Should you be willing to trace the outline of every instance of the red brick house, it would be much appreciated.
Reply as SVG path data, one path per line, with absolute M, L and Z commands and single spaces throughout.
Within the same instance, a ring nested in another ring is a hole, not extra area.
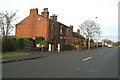
M 53 14 L 49 19 L 49 15 L 48 8 L 44 8 L 43 11 L 42 13 L 41 11 L 41 15 L 38 14 L 38 10 L 37 8 L 35 9 L 31 9 L 30 11 L 30 15 L 23 20 L 18 24 L 16 26 L 16 37 L 19 38 L 36 38 L 36 36 L 39 37 L 44 37 L 46 41 L 54 41 L 56 45 L 57 44 L 59 43 L 74 44 L 82 44 L 82 40 L 86 39 L 81 35 L 80 36 L 80 31 L 78 30 L 77 32 L 73 32 L 73 27 L 72 25 L 68 26 L 67 26 L 64 24 L 57 21 L 57 15 Z

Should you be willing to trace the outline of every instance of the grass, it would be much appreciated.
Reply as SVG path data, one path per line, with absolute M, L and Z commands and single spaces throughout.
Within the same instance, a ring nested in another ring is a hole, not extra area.
M 0 53 L 0 57 L 9 57 L 20 56 L 29 55 L 31 53 L 21 52 L 5 52 L 1 54 Z

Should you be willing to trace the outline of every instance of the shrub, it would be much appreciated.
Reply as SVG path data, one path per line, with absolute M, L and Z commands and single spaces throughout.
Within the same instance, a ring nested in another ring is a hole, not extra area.
M 45 46 L 43 47 L 48 47 L 48 42 L 43 40 L 39 42 L 41 43 L 40 44 Z
M 48 42 L 44 40 L 44 37 L 36 37 L 36 44 L 38 44 L 39 42 L 39 44 L 44 46 L 44 50 L 46 50 L 47 52 L 48 48 Z
M 91 39 L 90 42 L 90 46 L 91 48 L 95 48 L 96 46 L 93 39 Z M 86 41 L 87 43 L 86 44 L 86 48 L 88 48 L 88 38 Z
M 30 40 L 32 40 L 32 38 L 18 38 L 16 39 L 17 43 L 17 48 L 22 49 L 25 47 L 30 47 Z
M 41 45 L 43 45 L 45 50 L 47 51 L 48 49 L 48 42 L 43 40 L 36 42 L 39 43 Z
M 7 39 L 2 40 L 2 52 L 7 52 L 16 51 L 17 46 L 16 42 L 17 41 L 10 38 L 5 38 Z
M 44 40 L 44 37 L 36 37 L 36 43 L 38 43 L 43 40 Z
M 24 45 L 24 39 L 22 38 L 18 38 L 16 39 L 17 41 L 17 48 L 22 49 L 23 49 Z
M 96 48 L 95 43 L 92 42 L 90 43 L 91 45 L 90 44 L 91 48 L 95 48 L 95 46 Z
M 75 46 L 73 45 L 68 44 L 60 43 L 60 50 L 63 51 L 71 50 L 75 49 Z
M 24 46 L 25 49 L 30 49 L 31 47 L 31 41 L 29 39 L 25 39 L 23 40 Z

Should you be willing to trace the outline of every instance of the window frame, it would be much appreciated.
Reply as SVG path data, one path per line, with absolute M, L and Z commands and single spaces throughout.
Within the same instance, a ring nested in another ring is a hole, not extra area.
M 60 34 L 63 35 L 63 26 L 60 26 Z
M 52 24 L 51 27 L 51 31 L 53 34 L 54 28 L 54 24 Z
M 67 28 L 67 35 L 69 35 L 69 28 Z

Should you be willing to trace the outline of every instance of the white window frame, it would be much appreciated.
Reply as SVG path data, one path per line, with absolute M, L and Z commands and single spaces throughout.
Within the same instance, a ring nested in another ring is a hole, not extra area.
M 52 24 L 51 27 L 51 32 L 53 32 L 54 28 L 54 24 Z
M 61 40 L 63 37 L 60 37 Z
M 69 28 L 67 28 L 67 35 L 69 35 Z
M 63 35 L 63 26 L 60 26 L 60 34 Z

